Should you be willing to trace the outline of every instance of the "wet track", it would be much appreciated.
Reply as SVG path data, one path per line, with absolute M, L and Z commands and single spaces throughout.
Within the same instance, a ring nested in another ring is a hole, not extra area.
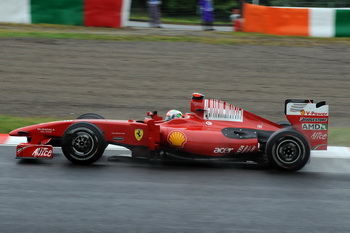
M 0 180 L 1 190 L 0 222 L 1 232 L 309 232 L 350 232 L 348 217 L 350 213 L 350 159 L 335 159 L 315 158 L 302 170 L 296 173 L 283 173 L 273 170 L 233 165 L 207 164 L 196 165 L 183 163 L 175 164 L 165 164 L 132 161 L 127 158 L 114 158 L 115 155 L 125 154 L 125 151 L 107 151 L 99 162 L 91 166 L 74 166 L 67 161 L 57 148 L 54 160 L 40 160 L 23 161 L 14 159 L 14 146 L 1 146 L 0 151 L 1 176 Z

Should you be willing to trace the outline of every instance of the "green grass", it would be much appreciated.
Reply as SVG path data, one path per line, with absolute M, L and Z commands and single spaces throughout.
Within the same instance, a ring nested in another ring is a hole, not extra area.
M 11 130 L 22 127 L 26 126 L 40 123 L 54 121 L 58 119 L 52 118 L 26 118 L 10 116 L 0 115 L 0 134 L 6 134 L 10 132 Z
M 254 34 L 250 34 L 239 32 L 217 32 L 218 35 L 222 35 L 222 37 L 210 36 L 176 36 L 154 35 L 111 35 L 101 34 L 79 33 L 73 33 L 41 32 L 11 31 L 0 30 L 0 38 L 13 38 L 17 37 L 24 38 L 34 38 L 57 39 L 72 39 L 89 40 L 112 41 L 148 41 L 171 42 L 190 42 L 195 43 L 218 44 L 234 45 L 238 44 L 251 45 L 260 45 L 283 46 L 317 46 L 330 43 L 343 43 L 350 44 L 350 41 L 343 41 L 339 39 L 330 40 L 318 39 L 311 39 L 300 37 L 284 37 L 284 38 L 277 36 Z
M 343 44 L 350 45 L 350 38 L 318 38 L 287 36 L 278 36 L 254 33 L 234 32 L 199 32 L 188 35 L 180 32 L 168 34 L 164 33 L 160 30 L 145 29 L 141 30 L 126 29 L 104 28 L 60 25 L 31 25 L 9 24 L 0 24 L 0 38 L 33 38 L 56 39 L 73 39 L 86 40 L 109 41 L 147 41 L 170 42 L 187 42 L 196 43 L 215 44 L 236 45 L 240 44 L 245 45 L 258 45 L 281 46 L 318 46 L 330 44 Z
M 0 115 L 0 134 L 6 134 L 10 132 L 11 130 L 25 126 L 41 123 L 59 120 L 60 119 L 50 118 L 25 118 L 9 116 Z M 329 145 L 334 146 L 350 146 L 350 128 L 330 128 L 329 131 Z
M 346 146 L 350 147 L 350 128 L 330 128 L 329 131 L 329 140 L 328 144 L 334 146 Z

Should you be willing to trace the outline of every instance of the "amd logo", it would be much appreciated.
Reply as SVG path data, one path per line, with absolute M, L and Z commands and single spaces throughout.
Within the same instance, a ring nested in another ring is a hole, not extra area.
M 302 126 L 302 130 L 327 130 L 327 124 L 315 124 L 303 123 Z

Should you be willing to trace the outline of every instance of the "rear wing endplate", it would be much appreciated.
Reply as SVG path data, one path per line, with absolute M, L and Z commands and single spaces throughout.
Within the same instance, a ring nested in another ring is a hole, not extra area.
M 328 127 L 329 107 L 324 100 L 315 104 L 313 100 L 305 100 L 287 99 L 285 102 L 285 113 L 288 120 L 293 126 L 307 138 L 310 144 L 312 150 L 327 150 L 328 138 Z

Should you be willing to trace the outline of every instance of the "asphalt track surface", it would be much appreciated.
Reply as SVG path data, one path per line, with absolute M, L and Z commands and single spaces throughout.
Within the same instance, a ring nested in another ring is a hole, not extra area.
M 1 146 L 0 151 L 1 176 L 0 181 L 0 220 L 1 232 L 175 232 L 332 232 L 350 232 L 348 217 L 350 213 L 350 159 L 337 159 L 313 158 L 305 168 L 296 173 L 287 173 L 259 167 L 210 163 L 202 164 L 178 163 L 164 164 L 156 162 L 135 161 L 123 156 L 128 155 L 127 151 L 118 150 L 106 151 L 105 155 L 93 166 L 76 166 L 68 162 L 57 147 L 54 160 L 15 160 L 15 146 Z

